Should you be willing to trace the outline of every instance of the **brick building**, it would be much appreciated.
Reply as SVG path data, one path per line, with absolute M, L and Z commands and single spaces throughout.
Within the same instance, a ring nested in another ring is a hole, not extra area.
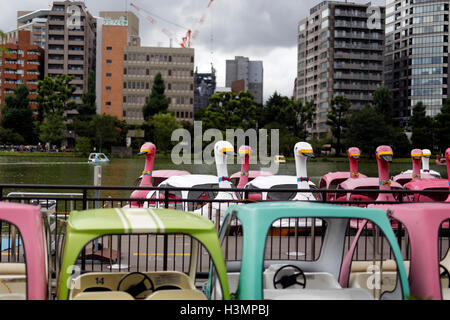
M 44 50 L 39 46 L 32 44 L 31 32 L 24 30 L 18 30 L 16 39 L 11 38 L 4 46 L 9 50 L 9 54 L 3 54 L 0 58 L 0 106 L 3 106 L 7 95 L 13 94 L 15 89 L 22 84 L 26 84 L 30 92 L 29 98 L 30 100 L 30 107 L 37 112 L 37 101 L 36 101 L 38 85 L 38 80 L 43 79 L 44 69 Z

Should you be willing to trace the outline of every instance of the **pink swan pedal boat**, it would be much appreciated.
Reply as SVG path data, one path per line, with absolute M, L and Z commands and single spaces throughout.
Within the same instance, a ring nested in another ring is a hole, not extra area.
M 39 206 L 11 203 L 0 202 L 0 221 L 7 225 L 11 225 L 10 230 L 14 229 L 18 230 L 17 234 L 21 239 L 21 243 L 17 249 L 18 256 L 15 260 L 10 250 L 4 251 L 8 256 L 0 260 L 0 300 L 47 300 L 49 297 L 49 283 L 48 279 L 50 278 L 48 262 L 48 255 L 50 251 L 49 244 L 46 240 L 48 236 L 48 229 L 45 223 Z M 15 264 L 8 262 L 16 260 Z
M 448 148 L 445 153 L 445 157 L 447 166 L 447 173 L 448 179 L 430 179 L 416 178 L 411 181 L 404 186 L 405 190 L 421 191 L 425 191 L 425 193 L 426 194 L 422 194 L 416 193 L 408 195 L 409 201 L 418 202 L 428 202 L 432 201 L 441 202 L 450 202 L 450 193 L 442 192 L 434 192 L 437 191 L 449 191 L 450 187 L 450 148 Z M 431 191 L 427 194 L 426 191 Z
M 358 161 L 361 153 L 359 148 L 355 147 L 350 147 L 347 152 L 349 160 L 350 171 L 329 172 L 323 176 L 319 182 L 319 189 L 324 189 L 329 190 L 334 187 L 340 184 L 349 179 L 367 178 L 367 176 L 358 172 Z M 328 201 L 335 200 L 335 194 L 331 193 L 326 193 L 326 200 Z
M 191 174 L 187 171 L 181 170 L 153 170 L 154 166 L 154 162 L 156 153 L 156 147 L 152 142 L 148 142 L 141 146 L 139 155 L 145 155 L 145 164 L 144 169 L 141 176 L 137 179 L 136 186 L 139 182 L 139 187 L 150 187 L 157 186 L 164 181 L 171 177 L 176 176 L 182 176 Z M 151 190 L 134 190 L 130 197 L 132 199 L 145 199 Z M 131 207 L 142 207 L 143 203 L 142 201 L 131 201 Z
M 430 179 L 436 179 L 436 177 L 432 175 L 428 172 L 424 172 L 421 168 L 421 165 L 423 157 L 423 151 L 419 149 L 413 149 L 411 152 L 411 156 L 413 167 L 414 169 L 406 171 L 394 176 L 392 180 L 399 183 L 403 185 L 417 178 Z
M 395 221 L 399 221 L 407 232 L 410 251 L 410 260 L 405 262 L 405 266 L 409 274 L 409 281 L 411 294 L 419 299 L 450 300 L 450 285 L 449 281 L 450 275 L 450 251 L 447 246 L 447 252 L 439 257 L 440 245 L 439 237 L 443 230 L 449 231 L 448 224 L 450 217 L 450 203 L 405 203 L 403 204 L 395 204 L 369 205 L 369 208 L 376 208 L 386 210 L 387 215 Z M 371 266 L 371 261 L 360 262 L 358 267 L 353 266 L 351 261 L 356 248 L 356 244 L 365 225 L 361 225 L 345 258 L 342 267 L 339 282 L 342 287 L 349 287 L 349 278 L 353 278 L 368 272 L 360 270 L 362 265 Z M 390 277 L 395 277 L 397 269 L 390 269 L 390 262 L 386 260 L 382 268 L 384 282 Z

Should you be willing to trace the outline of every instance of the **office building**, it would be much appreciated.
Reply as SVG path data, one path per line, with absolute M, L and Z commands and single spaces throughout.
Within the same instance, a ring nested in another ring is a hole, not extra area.
M 207 108 L 209 104 L 209 99 L 212 94 L 214 94 L 216 87 L 216 76 L 214 68 L 212 67 L 211 73 L 199 73 L 196 71 L 194 75 L 194 113 L 201 109 Z
M 169 110 L 173 112 L 178 120 L 194 122 L 194 49 L 188 48 L 144 47 L 126 46 L 124 52 L 124 71 L 123 88 L 123 117 L 129 124 L 141 125 L 144 121 L 142 109 L 147 99 L 150 95 L 154 78 L 157 73 L 161 73 L 166 86 L 165 93 L 169 100 Z
M 299 22 L 298 27 L 298 68 L 295 97 L 304 101 L 314 101 L 316 109 L 314 123 L 309 129 L 313 136 L 317 138 L 328 137 L 331 133 L 327 124 L 327 116 L 330 109 L 331 99 L 337 95 L 344 95 L 349 101 L 353 109 L 360 108 L 373 101 L 373 91 L 383 86 L 384 17 L 385 17 L 384 7 L 373 7 L 369 4 L 359 4 L 347 2 L 339 2 L 325 1 L 310 9 L 310 15 Z M 372 19 L 374 10 L 377 14 L 377 20 Z
M 448 67 L 449 45 L 449 1 L 427 0 L 402 1 L 386 0 L 386 39 L 385 62 L 385 78 L 386 86 L 392 90 L 395 109 L 395 117 L 402 126 L 407 127 L 413 108 L 418 102 L 422 102 L 426 107 L 426 114 L 433 117 L 440 112 L 443 103 L 448 97 L 448 85 L 449 71 Z
M 254 96 L 255 102 L 262 104 L 263 102 L 263 61 L 250 61 L 248 57 L 236 56 L 234 60 L 226 60 L 226 79 L 225 86 L 231 88 L 235 87 L 235 90 L 245 91 L 249 90 Z
M 21 85 L 26 85 L 31 93 L 29 94 L 30 106 L 37 115 L 37 101 L 36 101 L 38 85 L 38 80 L 42 79 L 44 71 L 44 50 L 39 46 L 32 44 L 31 31 L 19 30 L 17 33 L 17 38 L 13 42 L 5 43 L 5 47 L 9 49 L 9 53 L 3 54 L 0 58 L 0 106 L 4 105 L 6 96 L 13 94 L 15 89 Z
M 54 1 L 52 7 L 48 14 L 45 57 L 45 72 L 46 76 L 55 77 L 61 74 L 69 74 L 75 77 L 72 84 L 76 85 L 76 90 L 71 98 L 78 104 L 82 103 L 81 96 L 87 90 L 88 76 L 90 70 L 95 70 L 96 58 L 96 20 L 87 10 L 83 1 Z

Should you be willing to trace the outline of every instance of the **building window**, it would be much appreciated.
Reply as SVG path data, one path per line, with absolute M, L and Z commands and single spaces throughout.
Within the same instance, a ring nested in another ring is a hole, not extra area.
M 111 51 L 112 49 L 112 47 L 108 46 L 106 49 L 106 50 Z
M 125 96 L 123 96 L 123 103 L 126 103 L 127 101 L 127 97 Z
M 124 55 L 124 60 L 127 61 L 127 54 Z
M 109 59 L 107 60 L 106 61 L 107 64 L 111 64 L 112 62 L 113 61 Z
M 106 86 L 106 90 L 109 91 L 111 91 L 111 87 L 110 86 Z
M 111 102 L 109 101 L 108 100 L 105 104 L 107 105 L 105 106 L 111 106 Z
M 124 68 L 124 74 L 127 75 L 127 68 Z
M 112 74 L 110 73 L 106 73 L 106 77 L 112 77 Z

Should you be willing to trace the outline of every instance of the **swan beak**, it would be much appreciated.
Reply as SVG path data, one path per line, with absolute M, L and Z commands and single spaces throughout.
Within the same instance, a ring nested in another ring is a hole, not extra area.
M 393 161 L 393 153 L 391 152 L 384 152 L 379 154 L 379 158 L 384 160 L 389 163 Z
M 221 153 L 225 155 L 234 156 L 237 154 L 235 153 L 233 148 L 223 148 L 222 150 L 221 148 Z
M 239 150 L 239 155 L 242 157 L 248 156 L 250 155 L 250 151 L 248 150 Z
M 310 158 L 315 158 L 315 154 L 314 154 L 312 149 L 301 149 L 303 150 L 299 150 L 299 155 L 300 155 Z
M 149 149 L 141 149 L 141 150 L 138 154 L 138 155 L 142 155 L 151 154 L 151 150 Z

